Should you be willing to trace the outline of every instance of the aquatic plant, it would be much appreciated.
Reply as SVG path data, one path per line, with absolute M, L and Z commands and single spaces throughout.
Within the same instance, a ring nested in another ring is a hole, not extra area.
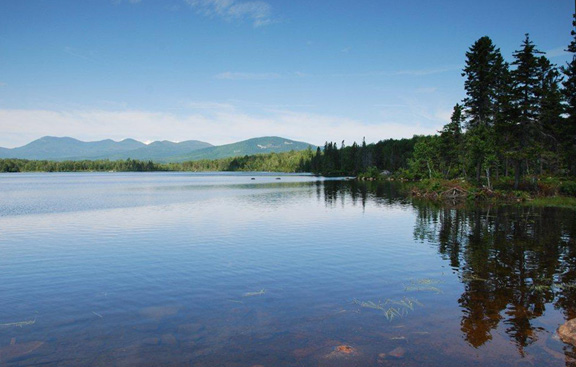
M 418 280 L 412 280 L 408 285 L 404 285 L 404 291 L 430 291 L 439 294 L 444 293 L 441 289 L 432 285 L 442 283 L 438 280 L 430 279 L 420 279 Z
M 34 325 L 36 321 L 36 319 L 32 320 L 28 320 L 19 322 L 10 323 L 6 323 L 0 324 L 0 327 L 18 327 L 22 328 L 23 326 Z
M 384 316 L 388 321 L 392 321 L 397 318 L 401 318 L 407 315 L 410 311 L 414 311 L 415 305 L 422 306 L 424 305 L 414 298 L 405 297 L 399 300 L 387 299 L 383 302 L 379 301 L 376 303 L 372 301 L 361 301 L 354 298 L 353 302 L 361 307 L 366 308 L 378 310 L 382 311 Z
M 385 304 L 382 304 L 380 300 L 377 305 L 374 301 L 360 301 L 354 298 L 353 303 L 357 304 L 361 307 L 365 308 L 369 308 L 384 311 L 386 311 L 385 307 Z
M 384 313 L 384 315 L 388 321 L 391 321 L 397 317 L 402 317 L 406 315 L 406 310 L 402 308 L 389 307 Z
M 390 300 L 387 301 L 394 304 L 395 304 L 399 306 L 411 310 L 409 311 L 413 311 L 415 305 L 422 306 L 424 305 L 414 298 L 405 297 L 398 301 Z
M 263 295 L 266 293 L 265 289 L 261 289 L 260 291 L 252 292 L 248 292 L 244 293 L 243 297 L 249 297 Z

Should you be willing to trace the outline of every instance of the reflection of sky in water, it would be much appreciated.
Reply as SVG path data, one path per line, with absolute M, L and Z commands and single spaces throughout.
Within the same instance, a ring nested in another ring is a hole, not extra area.
M 454 265 L 454 256 L 435 239 L 448 223 L 457 222 L 455 209 L 448 214 L 407 204 L 390 191 L 367 191 L 355 183 L 317 182 L 316 177 L 277 176 L 233 175 L 220 176 L 173 174 L 78 174 L 74 175 L 17 175 L 0 177 L 4 191 L 0 209 L 0 297 L 2 304 L 1 323 L 35 319 L 35 325 L 0 329 L 0 353 L 16 338 L 17 343 L 44 341 L 42 348 L 13 360 L 13 366 L 59 361 L 59 365 L 99 364 L 152 365 L 164 364 L 227 365 L 380 365 L 378 355 L 402 346 L 406 351 L 405 365 L 423 365 L 419 355 L 427 355 L 428 365 L 511 364 L 525 360 L 509 342 L 505 324 L 490 331 L 491 341 L 483 343 L 481 353 L 462 337 L 462 296 L 473 283 L 461 283 L 468 270 Z M 563 319 L 561 313 L 548 306 L 545 316 L 535 320 L 543 336 L 526 349 L 536 362 L 559 365 L 546 349 L 563 355 L 562 344 L 546 337 Z M 382 311 L 359 306 L 358 301 L 399 301 L 409 296 L 419 303 L 396 320 L 388 321 Z M 360 351 L 356 359 L 330 359 L 334 342 L 351 344 Z M 453 240 L 465 246 L 466 234 L 474 232 L 471 220 Z M 247 297 L 243 296 L 263 290 L 263 294 Z

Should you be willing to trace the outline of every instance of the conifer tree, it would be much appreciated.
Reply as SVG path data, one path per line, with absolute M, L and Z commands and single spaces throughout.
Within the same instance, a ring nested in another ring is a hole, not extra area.
M 523 174 L 524 170 L 529 168 L 527 163 L 530 158 L 534 158 L 538 154 L 537 139 L 541 130 L 539 123 L 540 101 L 540 80 L 541 74 L 539 64 L 539 58 L 536 54 L 542 54 L 530 39 L 528 34 L 526 34 L 520 50 L 515 51 L 513 55 L 516 60 L 511 64 L 517 67 L 512 72 L 513 92 L 513 104 L 517 112 L 517 120 L 513 127 L 513 133 L 514 137 L 512 155 L 514 161 L 515 181 L 515 188 L 518 188 L 520 180 Z
M 460 165 L 460 156 L 463 154 L 462 149 L 462 124 L 464 120 L 463 108 L 460 104 L 456 104 L 454 107 L 450 122 L 444 126 L 442 131 L 440 131 L 440 140 L 439 144 L 441 152 L 442 152 L 443 166 L 442 170 L 445 178 L 449 178 L 454 167 Z
M 572 175 L 576 175 L 576 161 L 574 158 L 576 155 L 576 12 L 573 16 L 573 28 L 571 32 L 573 38 L 566 51 L 570 52 L 572 55 L 572 60 L 562 67 L 562 71 L 565 77 L 563 84 L 564 88 L 563 90 L 566 106 L 566 112 L 568 116 L 563 129 L 563 136 L 564 138 L 562 144 L 566 161 L 569 167 L 570 172 Z
M 468 96 L 464 100 L 469 128 L 474 128 L 480 126 L 490 126 L 493 121 L 493 114 L 499 82 L 503 67 L 505 63 L 501 55 L 500 50 L 496 48 L 489 37 L 485 36 L 475 42 L 466 54 L 466 66 L 463 71 L 462 76 L 466 76 L 465 87 Z
M 562 91 L 560 89 L 560 74 L 555 65 L 551 64 L 545 56 L 541 56 L 538 60 L 540 85 L 538 91 L 539 103 L 538 107 L 540 135 L 538 139 L 541 145 L 540 168 L 540 173 L 542 173 L 544 165 L 552 171 L 557 172 L 560 167 L 560 156 L 562 143 L 565 136 L 563 132 L 566 120 L 562 117 L 564 110 L 562 103 L 563 99 Z
M 507 71 L 507 66 L 499 50 L 494 45 L 489 37 L 485 36 L 475 42 L 466 54 L 466 65 L 461 76 L 466 76 L 465 87 L 468 96 L 463 101 L 466 109 L 467 125 L 467 136 L 466 143 L 471 154 L 468 156 L 470 165 L 475 168 L 477 181 L 480 181 L 481 172 L 488 156 L 493 154 L 495 147 L 493 129 L 498 108 L 499 97 L 502 93 L 502 80 Z

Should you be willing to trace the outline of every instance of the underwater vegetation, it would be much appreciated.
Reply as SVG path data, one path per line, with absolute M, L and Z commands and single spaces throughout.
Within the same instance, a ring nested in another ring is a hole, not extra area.
M 0 324 L 0 328 L 18 327 L 22 328 L 24 326 L 33 325 L 36 323 L 36 319 L 32 320 L 28 320 L 19 322 L 7 323 Z
M 410 312 L 415 310 L 415 306 L 422 306 L 424 305 L 414 298 L 404 297 L 399 300 L 387 299 L 384 301 L 378 301 L 378 303 L 371 301 L 361 301 L 357 299 L 353 299 L 353 303 L 358 305 L 363 308 L 375 309 L 383 312 L 383 314 L 388 321 L 392 321 L 397 318 L 401 318 L 407 315 Z
M 428 279 L 424 278 L 426 279 L 413 280 L 408 284 L 403 286 L 405 291 L 428 291 L 440 294 L 444 292 L 441 289 L 435 286 L 442 281 L 432 279 Z
M 250 297 L 263 295 L 267 292 L 263 289 L 259 290 L 261 291 L 251 292 L 247 292 L 243 294 L 243 297 Z

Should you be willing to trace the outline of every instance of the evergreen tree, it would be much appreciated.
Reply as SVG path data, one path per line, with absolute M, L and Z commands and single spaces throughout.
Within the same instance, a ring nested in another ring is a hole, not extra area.
M 537 156 L 539 149 L 537 138 L 542 130 L 539 124 L 540 106 L 541 99 L 539 94 L 540 88 L 540 79 L 541 75 L 538 55 L 543 53 L 536 49 L 534 44 L 530 39 L 527 33 L 519 51 L 515 51 L 513 55 L 516 60 L 511 64 L 517 67 L 512 72 L 513 92 L 513 105 L 517 112 L 518 119 L 513 126 L 513 133 L 514 137 L 512 155 L 514 161 L 515 181 L 515 188 L 518 188 L 520 180 L 525 169 L 529 169 L 528 160 Z
M 464 105 L 467 109 L 468 123 L 468 127 L 472 129 L 479 126 L 490 126 L 493 121 L 493 115 L 499 79 L 501 75 L 504 64 L 505 64 L 499 49 L 496 49 L 490 38 L 485 36 L 475 42 L 466 54 L 466 66 L 463 71 L 462 76 L 466 76 L 465 87 L 468 96 L 464 100 Z
M 502 87 L 502 82 L 507 72 L 507 65 L 501 55 L 500 50 L 496 48 L 489 37 L 485 36 L 475 42 L 466 54 L 466 65 L 461 76 L 466 76 L 465 87 L 468 96 L 463 100 L 466 111 L 468 135 L 466 141 L 468 150 L 474 153 L 468 156 L 470 165 L 476 170 L 476 180 L 480 181 L 481 172 L 488 156 L 493 154 L 495 148 L 493 129 L 499 106 L 499 97 L 503 94 Z
M 440 140 L 439 144 L 442 155 L 443 164 L 442 170 L 445 178 L 449 178 L 453 170 L 459 168 L 460 164 L 460 158 L 463 153 L 462 150 L 462 126 L 464 119 L 464 115 L 463 106 L 457 103 L 454 107 L 450 123 L 446 124 L 440 132 Z
M 557 173 L 561 164 L 560 159 L 561 144 L 564 139 L 563 129 L 565 125 L 564 117 L 562 117 L 564 109 L 562 104 L 563 96 L 559 86 L 560 80 L 560 74 L 557 69 L 545 56 L 541 56 L 538 60 L 540 85 L 538 92 L 539 102 L 539 115 L 540 139 L 538 139 L 542 145 L 542 149 L 540 159 L 540 173 L 542 173 L 544 166 L 550 170 Z
M 562 71 L 565 77 L 563 84 L 564 88 L 563 90 L 566 106 L 567 119 L 562 130 L 563 137 L 562 142 L 562 147 L 564 152 L 565 160 L 568 164 L 569 170 L 572 175 L 576 175 L 576 160 L 573 159 L 576 157 L 576 12 L 573 16 L 573 28 L 571 32 L 573 38 L 566 51 L 570 52 L 572 55 L 572 60 L 562 67 Z

